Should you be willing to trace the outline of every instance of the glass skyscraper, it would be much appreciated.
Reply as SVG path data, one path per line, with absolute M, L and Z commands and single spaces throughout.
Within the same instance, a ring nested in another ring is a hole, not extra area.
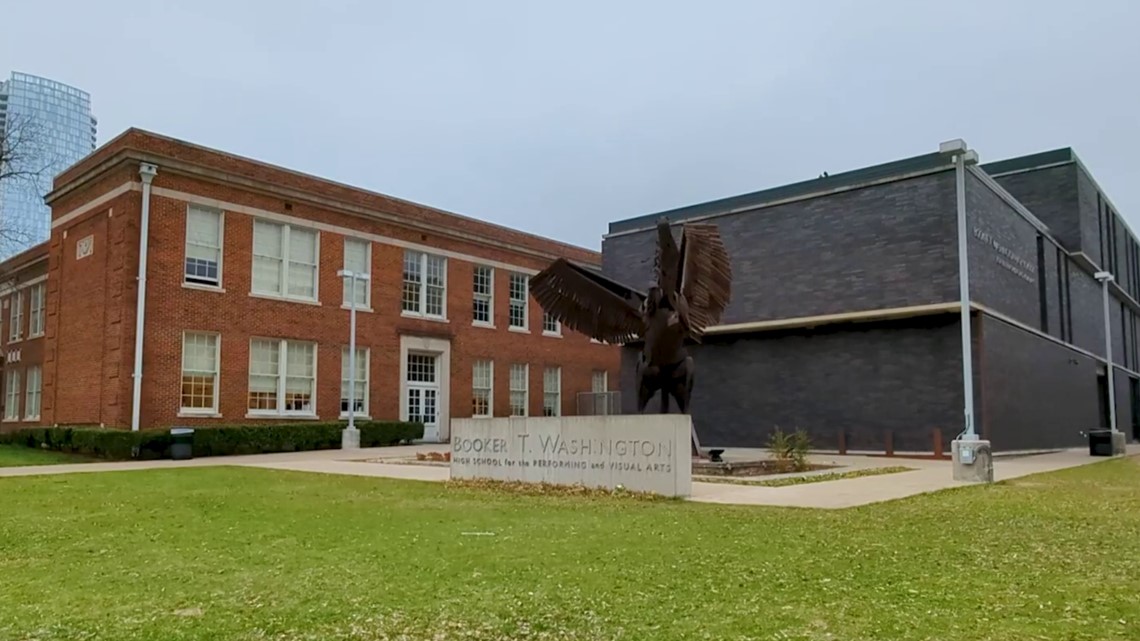
M 51 212 L 42 199 L 50 190 L 55 176 L 94 150 L 96 145 L 96 120 L 91 112 L 89 93 L 53 80 L 14 71 L 8 81 L 0 81 L 0 130 L 9 142 L 19 139 L 23 169 L 43 170 L 33 179 L 8 179 L 0 183 L 0 262 L 50 237 Z

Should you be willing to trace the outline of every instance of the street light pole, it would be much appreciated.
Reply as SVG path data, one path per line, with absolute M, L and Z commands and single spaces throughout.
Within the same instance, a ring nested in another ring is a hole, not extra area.
M 342 432 L 342 449 L 358 449 L 360 445 L 360 434 L 355 425 L 355 373 L 356 357 L 355 353 L 356 341 L 356 286 L 357 280 L 362 280 L 367 284 L 369 278 L 368 274 L 343 269 L 338 271 L 338 275 L 348 279 L 349 285 L 350 334 L 349 345 L 348 425 Z
M 975 440 L 973 375 L 972 350 L 972 333 L 970 307 L 967 225 L 965 199 L 965 161 L 963 153 L 957 153 L 955 157 L 958 252 L 962 374 L 963 376 L 965 440 Z
M 952 441 L 953 476 L 956 481 L 993 482 L 992 453 L 989 441 L 980 439 L 975 429 L 972 348 L 971 314 L 969 280 L 968 235 L 966 200 L 966 164 L 976 164 L 978 160 L 976 151 L 970 150 L 964 140 L 956 139 L 941 143 L 939 152 L 953 158 L 955 175 L 957 239 L 958 258 L 962 377 L 964 406 L 963 410 L 964 430 Z
M 1106 357 L 1106 377 L 1107 381 L 1110 429 L 1114 439 L 1119 438 L 1114 435 L 1118 432 L 1116 418 L 1114 373 L 1109 305 L 1109 283 L 1114 281 L 1113 275 L 1106 271 L 1101 271 L 1094 274 L 1094 278 L 1102 284 L 1103 316 Z

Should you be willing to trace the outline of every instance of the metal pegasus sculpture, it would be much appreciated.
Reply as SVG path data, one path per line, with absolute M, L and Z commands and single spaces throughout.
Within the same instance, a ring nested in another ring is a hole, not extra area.
M 687 341 L 700 342 L 706 328 L 718 323 L 730 300 L 732 275 L 730 261 L 716 226 L 708 223 L 682 223 L 679 247 L 675 241 L 668 220 L 662 219 L 657 222 L 657 245 L 655 259 L 655 281 L 646 292 L 637 291 L 597 272 L 564 259 L 558 259 L 531 280 L 530 291 L 542 308 L 566 326 L 600 341 L 615 344 L 643 340 L 637 368 L 637 409 L 641 414 L 654 394 L 661 392 L 661 413 L 669 413 L 669 396 L 675 400 L 681 413 L 689 413 L 695 368 L 686 346 Z M 694 449 L 698 445 L 694 431 Z

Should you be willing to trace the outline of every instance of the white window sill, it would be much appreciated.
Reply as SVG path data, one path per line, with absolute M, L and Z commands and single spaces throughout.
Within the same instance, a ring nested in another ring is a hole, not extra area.
M 525 334 L 531 334 L 530 330 L 527 328 L 513 326 L 509 326 L 508 331 L 516 333 Z
M 23 422 L 36 422 L 40 421 L 40 416 L 36 415 L 38 416 L 28 416 L 24 417 Z
M 245 419 L 260 419 L 283 420 L 319 420 L 319 416 L 315 414 L 301 414 L 279 413 L 265 413 L 247 412 Z
M 267 294 L 252 292 L 248 295 L 253 298 L 301 304 L 315 306 L 323 306 L 318 300 L 297 298 Z
M 371 421 L 372 419 L 370 416 L 361 414 L 356 414 L 352 417 L 354 421 L 362 420 L 365 421 Z M 340 420 L 348 420 L 349 416 L 347 413 L 341 413 L 339 417 Z
M 431 316 L 404 311 L 401 312 L 401 317 L 411 319 L 442 323 L 446 324 L 451 322 L 447 318 L 443 317 Z
M 559 332 L 552 332 L 543 330 L 542 334 L 543 336 L 555 338 L 563 338 L 563 335 Z
M 15 423 L 20 422 L 20 419 L 17 417 L 4 417 L 0 422 L 7 423 Z
M 216 293 L 225 294 L 227 291 L 219 286 L 214 286 L 202 284 L 185 282 L 185 280 L 182 284 L 183 289 L 188 289 Z
M 199 411 L 185 410 L 186 409 L 179 411 L 176 415 L 177 418 L 222 418 L 222 414 L 212 411 Z
M 472 418 L 475 419 L 492 419 L 494 415 L 487 414 L 489 415 L 473 415 Z
M 12 338 L 10 337 L 7 344 L 10 345 L 22 342 L 23 338 L 22 337 L 18 338 Z
M 357 306 L 355 311 L 360 312 L 373 313 L 374 311 L 371 306 Z M 351 311 L 352 309 L 352 305 L 346 303 L 342 303 L 341 309 Z
M 29 340 L 35 339 L 42 338 L 45 336 L 45 332 L 40 332 L 35 334 L 31 334 L 26 338 Z
M 473 321 L 471 326 L 485 329 L 489 329 L 493 330 L 497 327 L 492 323 L 477 321 Z

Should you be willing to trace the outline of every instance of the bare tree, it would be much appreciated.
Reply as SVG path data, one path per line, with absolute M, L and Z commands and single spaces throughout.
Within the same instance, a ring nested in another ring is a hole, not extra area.
M 42 198 L 44 194 L 43 177 L 51 175 L 51 169 L 55 159 L 47 143 L 47 133 L 42 123 L 36 119 L 22 114 L 9 114 L 0 124 L 0 206 L 3 206 L 4 193 L 11 194 L 26 190 L 36 198 Z M 14 226 L 10 220 L 0 215 L 0 243 L 24 244 L 30 239 L 30 234 Z

